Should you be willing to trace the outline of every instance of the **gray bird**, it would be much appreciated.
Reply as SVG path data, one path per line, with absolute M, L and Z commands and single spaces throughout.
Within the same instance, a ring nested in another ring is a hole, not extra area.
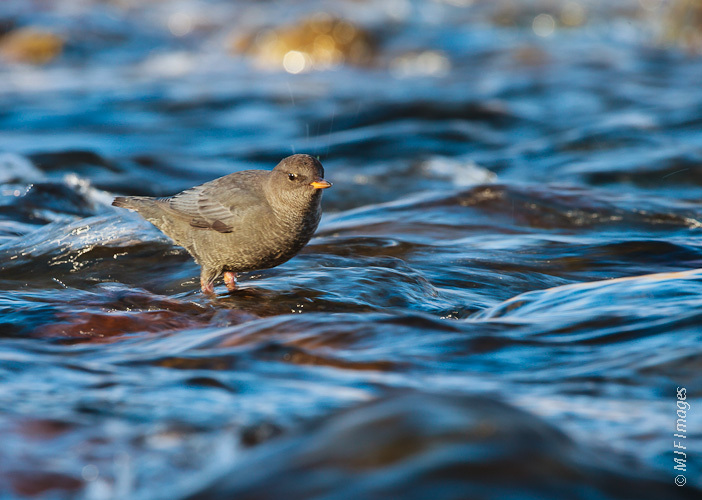
M 285 262 L 297 254 L 311 238 L 317 227 L 321 216 L 322 190 L 331 187 L 331 183 L 323 179 L 324 171 L 320 162 L 309 155 L 297 154 L 283 159 L 272 171 L 248 170 L 230 174 L 166 198 L 134 197 L 116 197 L 112 205 L 134 210 L 189 252 L 201 267 L 201 290 L 211 295 L 214 291 L 213 283 L 222 273 L 229 291 L 236 288 L 236 273 L 275 267 Z

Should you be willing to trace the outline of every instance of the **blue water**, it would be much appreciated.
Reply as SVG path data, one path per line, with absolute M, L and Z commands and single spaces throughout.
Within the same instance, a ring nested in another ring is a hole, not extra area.
M 11 62 L 0 52 L 0 498 L 90 499 L 430 498 L 435 499 L 697 499 L 702 493 L 702 273 L 702 56 L 664 34 L 681 2 L 517 2 L 251 2 L 241 1 L 113 2 L 5 1 L 0 6 L 0 33 L 31 25 L 61 36 L 66 44 L 53 61 L 39 65 Z M 198 267 L 185 252 L 139 216 L 109 205 L 115 194 L 165 196 L 239 169 L 273 167 L 283 156 L 303 152 L 319 156 L 334 187 L 324 194 L 325 214 L 316 236 L 298 256 L 274 269 L 243 274 L 234 293 L 219 285 L 213 298 L 199 293 Z M 232 41 L 282 26 L 299 26 L 320 8 L 346 20 L 372 37 L 370 61 L 293 74 L 251 49 L 231 52 Z M 675 470 L 673 441 L 685 439 L 687 471 Z M 680 387 L 690 408 L 682 417 L 677 412 Z M 677 418 L 686 419 L 685 438 L 675 438 Z

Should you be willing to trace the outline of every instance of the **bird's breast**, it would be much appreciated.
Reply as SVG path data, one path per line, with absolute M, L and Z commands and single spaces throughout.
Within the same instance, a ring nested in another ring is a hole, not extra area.
M 235 229 L 232 233 L 211 235 L 219 240 L 218 247 L 219 251 L 216 257 L 223 268 L 235 271 L 245 271 L 270 268 L 286 262 L 300 251 L 310 240 L 316 229 L 321 215 L 317 210 L 302 217 L 273 217 L 258 221 L 254 226 L 247 226 L 246 230 L 239 231 Z

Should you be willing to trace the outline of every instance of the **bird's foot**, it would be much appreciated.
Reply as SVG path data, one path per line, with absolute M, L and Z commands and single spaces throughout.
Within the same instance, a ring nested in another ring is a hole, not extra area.
M 213 295 L 214 293 L 214 285 L 212 281 L 206 281 L 201 279 L 201 288 L 202 292 L 208 295 Z
M 202 292 L 207 295 L 214 295 L 214 283 L 220 273 L 220 269 L 214 268 L 205 267 L 203 266 L 201 270 L 200 279 Z
M 223 275 L 224 281 L 226 286 L 229 291 L 233 291 L 236 290 L 236 273 L 232 272 L 224 272 L 224 277 Z

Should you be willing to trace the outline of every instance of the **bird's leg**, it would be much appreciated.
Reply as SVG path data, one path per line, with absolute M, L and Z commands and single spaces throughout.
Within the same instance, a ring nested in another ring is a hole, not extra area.
M 228 272 L 224 272 L 224 281 L 226 286 L 229 291 L 234 291 L 236 288 L 236 273 L 227 271 Z
M 213 283 L 212 281 L 208 282 L 205 282 L 205 281 L 201 279 L 201 291 L 206 294 L 211 295 L 215 294 L 214 293 L 214 288 Z
M 210 269 L 206 269 L 204 266 L 201 271 L 201 275 L 200 279 L 201 283 L 201 289 L 203 293 L 210 295 L 214 295 L 214 282 L 220 272 Z

